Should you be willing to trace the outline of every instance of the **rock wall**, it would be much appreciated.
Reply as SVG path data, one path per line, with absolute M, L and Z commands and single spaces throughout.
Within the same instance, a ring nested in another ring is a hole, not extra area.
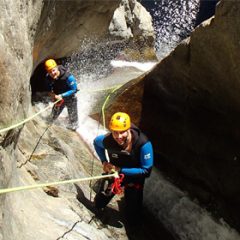
M 0 117 L 0 126 L 6 126 L 13 120 L 23 119 L 27 113 L 30 101 L 30 91 L 29 82 L 30 76 L 36 65 L 49 56 L 58 58 L 68 56 L 75 50 L 81 47 L 82 40 L 92 37 L 100 39 L 108 34 L 108 29 L 114 10 L 120 1 L 112 1 L 110 6 L 109 1 L 97 1 L 96 3 L 91 1 L 31 1 L 22 0 L 17 3 L 13 1 L 4 2 L 0 3 L 1 12 L 1 33 L 0 37 L 1 45 L 1 56 L 0 65 L 1 73 L 0 80 L 0 88 L 1 92 L 0 101 L 0 108 L 2 113 Z
M 0 62 L 0 68 L 1 72 L 0 79 L 0 128 L 8 126 L 13 122 L 21 120 L 27 115 L 30 101 L 30 88 L 29 79 L 32 69 L 32 52 L 34 41 L 34 35 L 38 20 L 40 16 L 42 5 L 42 1 L 34 1 L 30 2 L 25 0 L 15 1 L 9 0 L 11 1 L 1 1 L 0 4 L 1 13 L 0 18 L 1 22 L 0 41 L 0 53 L 1 57 Z M 0 165 L 1 171 L 0 184 L 2 189 L 12 182 L 17 182 L 18 176 L 16 173 L 16 158 L 14 150 L 20 131 L 16 130 L 0 134 Z M 3 239 L 2 230 L 4 229 L 8 232 L 9 228 L 4 225 L 9 219 L 1 219 L 5 217 L 2 211 L 6 210 L 5 205 L 7 198 L 2 194 L 0 204 L 1 208 L 0 217 L 1 226 L 0 239 Z
M 119 6 L 115 11 L 109 27 L 109 32 L 112 38 L 121 41 L 124 46 L 124 56 L 120 57 L 130 60 L 146 61 L 147 60 L 157 60 L 155 49 L 155 32 L 153 26 L 152 17 L 148 11 L 136 0 L 122 0 Z
M 31 107 L 31 99 L 30 78 L 35 66 L 48 56 L 59 57 L 66 56 L 79 47 L 81 47 L 80 43 L 82 38 L 92 36 L 100 38 L 107 34 L 109 24 L 114 10 L 120 2 L 118 1 L 102 1 L 34 1 L 22 0 L 16 1 L 10 0 L 0 2 L 0 7 L 1 13 L 0 18 L 1 22 L 0 41 L 1 48 L 0 71 L 1 69 L 0 82 L 0 109 L 1 113 L 0 118 L 0 129 L 9 126 L 26 118 L 29 114 L 29 110 Z M 21 194 L 17 198 L 14 194 L 9 196 L 5 195 L 0 196 L 1 215 L 0 222 L 0 239 L 37 239 L 47 239 L 43 232 L 39 232 L 42 237 L 32 236 L 35 232 L 33 227 L 28 236 L 25 216 L 31 220 L 31 210 L 38 208 L 24 201 L 26 194 Z M 1 173 L 0 182 L 1 188 L 23 184 L 31 183 L 28 173 L 17 169 L 17 161 L 24 161 L 23 156 L 16 150 L 22 126 L 20 128 L 13 130 L 0 133 L 0 163 Z M 34 204 L 38 200 L 33 197 L 32 200 Z M 30 202 L 32 198 L 27 198 Z M 27 213 L 24 215 L 25 209 Z M 45 231 L 43 227 L 41 231 Z
M 239 95 L 240 89 L 240 60 L 239 56 L 240 48 L 240 2 L 225 0 L 218 4 L 215 17 L 206 21 L 193 32 L 190 38 L 181 43 L 168 57 L 163 60 L 148 74 L 142 80 L 137 80 L 133 86 L 127 85 L 127 89 L 123 87 L 118 96 L 114 96 L 113 103 L 109 110 L 110 115 L 112 110 L 119 109 L 127 110 L 133 116 L 133 120 L 141 126 L 153 142 L 156 153 L 156 164 L 161 170 L 165 170 L 175 183 L 183 189 L 188 191 L 192 197 L 198 199 L 218 217 L 223 217 L 232 225 L 240 229 L 240 179 L 239 175 L 240 167 L 240 152 L 239 148 L 240 136 L 240 99 Z M 137 97 L 134 102 L 129 99 L 133 91 Z M 136 101 L 139 110 L 137 116 L 135 109 Z
M 37 23 L 40 16 L 42 5 L 42 1 L 34 1 L 30 2 L 25 0 L 15 1 L 10 1 L 6 2 L 2 0 L 0 4 L 1 14 L 0 18 L 1 20 L 1 24 L 0 43 L 1 47 L 0 52 L 1 56 L 0 65 L 1 74 L 0 79 L 0 89 L 1 93 L 0 100 L 0 109 L 1 113 L 0 120 L 0 126 L 7 126 L 11 121 L 15 120 L 22 119 L 26 116 L 30 101 L 30 93 L 29 82 L 28 80 L 32 70 L 32 51 L 34 43 L 34 35 L 37 27 Z
M 197 198 L 219 216 L 223 216 L 228 222 L 240 229 L 239 217 L 240 213 L 240 180 L 239 176 L 240 164 L 240 154 L 239 150 L 240 130 L 239 126 L 240 114 L 239 82 L 240 66 L 239 54 L 240 50 L 240 2 L 223 0 L 218 5 L 215 18 L 209 20 L 197 28 L 190 38 L 177 47 L 170 55 L 155 67 L 149 74 L 130 83 L 119 91 L 119 95 L 115 95 L 113 99 L 116 103 L 111 106 L 110 113 L 115 109 L 128 111 L 133 117 L 133 121 L 138 124 L 152 140 L 156 153 L 156 164 L 170 176 L 176 183 L 193 196 Z M 49 56 L 60 57 L 68 55 L 80 45 L 82 39 L 91 35 L 96 35 L 100 38 L 105 36 L 113 12 L 119 1 L 97 1 L 15 1 L 0 2 L 1 17 L 0 51 L 1 55 L 0 66 L 1 71 L 0 82 L 0 108 L 1 112 L 0 119 L 1 128 L 25 117 L 28 113 L 30 102 L 29 80 L 32 71 L 37 64 Z M 1 144 L 0 149 L 1 187 L 5 187 L 19 183 L 31 183 L 32 179 L 16 167 L 16 161 L 24 161 L 23 152 L 16 151 L 16 146 L 19 136 L 20 130 L 15 130 L 0 135 Z M 22 194 L 22 199 L 11 212 L 13 204 L 17 204 L 14 197 L 1 196 L 1 210 L 4 209 L 4 214 L 1 220 L 1 226 L 4 233 L 0 238 L 16 239 L 17 234 L 22 233 L 18 239 L 27 239 L 24 235 L 25 226 L 20 225 L 21 221 L 21 215 L 25 211 L 24 200 L 26 195 Z M 68 23 L 68 16 L 79 16 L 79 21 Z M 17 215 L 12 226 L 8 224 Z M 30 211 L 27 216 L 32 216 Z
M 92 206 L 91 202 L 94 196 L 94 192 L 91 193 L 92 197 L 91 201 L 89 200 L 90 192 L 89 181 L 79 182 L 73 184 L 62 184 L 22 191 L 16 191 L 1 195 L 1 209 L 2 213 L 0 239 L 9 240 L 29 240 L 33 239 L 46 240 L 62 239 L 67 238 L 75 240 L 84 239 L 106 239 L 111 238 L 112 234 L 108 229 L 98 229 L 98 223 L 93 219 L 94 213 L 90 211 Z M 100 161 L 96 162 L 91 153 L 77 133 L 67 130 L 66 128 L 53 125 L 49 126 L 42 117 L 37 117 L 32 121 L 28 122 L 23 129 L 14 150 L 14 157 L 10 158 L 7 150 L 4 156 L 3 161 L 8 163 L 5 176 L 9 178 L 8 187 L 35 185 L 41 183 L 45 183 L 90 177 L 90 172 L 92 169 L 94 175 L 100 175 Z M 94 170 L 92 165 L 94 160 Z M 3 172 L 1 172 L 1 177 L 3 176 Z
M 108 35 L 108 29 L 113 13 L 120 1 L 118 0 L 111 1 L 111 5 L 108 0 L 98 1 L 72 0 L 74 1 L 45 1 L 45 2 L 39 23 L 35 39 L 33 54 L 34 63 L 38 63 L 47 57 L 51 56 L 55 58 L 70 56 L 72 52 L 85 47 L 86 43 L 92 40 L 100 40 Z

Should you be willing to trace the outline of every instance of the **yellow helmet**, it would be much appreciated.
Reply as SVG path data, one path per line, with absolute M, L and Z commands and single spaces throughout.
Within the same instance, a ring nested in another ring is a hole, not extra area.
M 127 113 L 121 112 L 116 112 L 111 118 L 109 125 L 109 129 L 113 131 L 124 131 L 129 129 L 131 125 L 131 121 L 129 115 Z
M 57 62 L 56 64 L 55 60 L 51 59 L 49 59 L 45 61 L 45 68 L 48 72 L 49 71 L 57 66 Z

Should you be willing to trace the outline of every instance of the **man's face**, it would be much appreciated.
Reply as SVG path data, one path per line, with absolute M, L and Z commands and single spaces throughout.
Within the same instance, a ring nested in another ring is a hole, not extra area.
M 122 146 L 127 143 L 130 133 L 131 134 L 129 129 L 125 131 L 112 131 L 112 134 L 115 141 L 121 146 Z
M 59 72 L 58 67 L 56 67 L 52 69 L 48 71 L 48 72 L 51 77 L 51 78 L 56 79 L 59 77 L 60 73 L 60 70 Z

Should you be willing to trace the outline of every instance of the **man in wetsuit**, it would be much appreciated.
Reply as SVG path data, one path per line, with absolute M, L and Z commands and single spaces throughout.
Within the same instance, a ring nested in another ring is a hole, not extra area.
M 51 95 L 54 101 L 61 100 L 55 104 L 52 109 L 51 117 L 50 121 L 56 120 L 63 110 L 66 105 L 69 117 L 69 129 L 76 130 L 78 126 L 78 119 L 77 100 L 76 96 L 77 88 L 77 84 L 76 80 L 72 74 L 68 73 L 66 69 L 61 65 L 57 65 L 56 61 L 52 59 L 48 59 L 45 63 L 45 68 L 47 72 L 47 77 L 48 87 Z
M 143 198 L 143 191 L 145 178 L 150 176 L 151 171 L 153 164 L 153 151 L 151 142 L 147 138 L 135 125 L 131 123 L 130 117 L 127 113 L 117 112 L 111 118 L 109 125 L 110 133 L 98 136 L 94 139 L 94 147 L 103 165 L 103 171 L 106 173 L 110 173 L 114 170 L 119 172 L 120 174 L 124 174 L 124 178 L 122 184 L 124 188 L 124 192 L 126 207 L 126 217 L 129 223 L 135 223 L 141 221 L 141 213 Z M 97 209 L 102 209 L 107 205 L 115 194 L 111 192 L 110 194 L 105 192 L 100 188 L 100 192 L 96 194 L 95 201 L 95 205 Z M 107 150 L 109 161 L 106 159 L 105 150 Z

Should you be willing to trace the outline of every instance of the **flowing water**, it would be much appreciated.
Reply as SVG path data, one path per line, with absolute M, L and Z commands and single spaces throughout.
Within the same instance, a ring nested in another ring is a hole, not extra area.
M 173 234 L 174 239 L 189 240 L 239 240 L 240 238 L 239 234 L 233 229 L 222 219 L 215 220 L 209 212 L 199 206 L 197 201 L 192 201 L 188 196 L 188 194 L 182 191 L 165 179 L 157 169 L 154 170 L 150 178 L 146 181 L 145 190 L 145 198 L 144 203 L 153 215 L 162 222 L 163 226 L 171 233 L 171 237 L 167 232 L 162 230 L 162 226 L 157 227 L 147 226 L 152 229 L 149 231 L 156 231 L 160 234 L 164 235 L 164 240 L 171 239 Z M 92 143 L 94 138 L 98 135 L 106 132 L 103 126 L 96 121 L 89 117 L 92 105 L 98 97 L 98 93 L 91 94 L 91 90 L 98 90 L 98 88 L 107 88 L 115 85 L 116 84 L 123 83 L 143 73 L 147 70 L 154 66 L 155 63 L 134 63 L 119 61 L 113 61 L 111 65 L 114 66 L 115 72 L 109 76 L 99 80 L 100 85 L 88 83 L 86 85 L 82 84 L 82 90 L 78 93 L 79 107 L 79 114 L 80 124 L 77 131 L 94 152 Z M 104 97 L 101 102 L 104 103 Z M 132 68 L 128 68 L 131 64 Z M 149 239 L 155 239 L 153 238 L 149 237 Z
M 77 131 L 86 142 L 92 149 L 92 141 L 98 135 L 106 132 L 106 129 L 90 117 L 91 114 L 97 112 L 101 113 L 101 108 L 106 97 L 106 89 L 125 83 L 151 69 L 156 63 L 145 63 L 118 61 L 113 59 L 114 54 L 108 54 L 112 51 L 100 52 L 96 50 L 89 55 L 89 51 L 74 54 L 68 64 L 69 67 L 78 80 L 80 91 L 78 92 L 79 118 L 79 127 Z M 216 220 L 205 210 L 198 205 L 197 201 L 191 201 L 187 194 L 183 192 L 169 182 L 155 169 L 146 183 L 145 196 L 145 204 L 155 217 L 162 222 L 165 228 L 172 232 L 176 239 L 187 240 L 235 240 L 240 239 L 239 234 L 225 223 L 224 219 Z M 196 21 L 196 16 L 199 9 L 199 0 L 161 0 L 157 1 L 142 1 L 143 5 L 150 11 L 153 16 L 157 39 L 156 40 L 156 47 L 159 59 L 161 59 L 170 53 L 181 40 L 188 36 L 194 28 Z M 67 115 L 66 111 L 60 117 L 64 120 Z M 101 103 L 96 110 L 96 102 Z M 169 239 L 164 237 L 160 239 Z
M 161 59 L 168 55 L 176 46 L 180 42 L 185 38 L 189 36 L 193 29 L 196 23 L 196 19 L 200 4 L 200 0 L 155 0 L 151 1 L 147 0 L 142 0 L 141 2 L 151 14 L 153 18 L 153 22 L 156 35 L 156 48 L 159 59 Z

